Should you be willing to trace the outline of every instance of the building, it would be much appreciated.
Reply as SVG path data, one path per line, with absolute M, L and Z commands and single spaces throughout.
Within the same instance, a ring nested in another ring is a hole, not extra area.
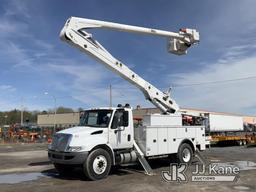
M 80 117 L 80 113 L 78 112 L 72 112 L 74 113 L 69 113 L 53 114 L 39 114 L 37 117 L 37 123 L 39 127 L 53 127 L 54 123 L 57 128 L 66 128 L 74 126 L 78 124 L 79 122 Z

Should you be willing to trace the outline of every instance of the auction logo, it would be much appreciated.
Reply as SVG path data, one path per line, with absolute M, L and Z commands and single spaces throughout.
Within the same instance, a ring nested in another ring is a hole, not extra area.
M 239 172 L 239 167 L 230 165 L 224 165 L 217 163 L 213 163 L 215 164 L 211 164 L 207 165 L 209 166 L 196 164 L 195 169 L 192 173 L 191 177 L 188 177 L 186 172 L 189 165 L 185 164 L 170 164 L 170 168 L 169 171 L 162 171 L 162 177 L 164 181 L 169 182 L 186 182 L 190 181 L 195 182 L 217 182 L 222 181 L 229 182 L 233 182 L 237 180 Z
M 162 177 L 165 181 L 170 182 L 172 181 L 185 182 L 187 181 L 187 178 L 185 172 L 187 168 L 187 165 L 185 164 L 170 164 L 170 170 L 168 171 L 162 171 Z

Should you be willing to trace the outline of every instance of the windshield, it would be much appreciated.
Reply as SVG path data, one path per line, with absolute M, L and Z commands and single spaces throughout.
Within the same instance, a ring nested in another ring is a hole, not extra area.
M 92 110 L 81 112 L 80 118 L 80 122 L 79 126 L 99 127 L 104 127 L 104 128 L 108 127 L 111 118 L 112 112 L 112 110 L 106 110 L 100 109 L 102 110 Z

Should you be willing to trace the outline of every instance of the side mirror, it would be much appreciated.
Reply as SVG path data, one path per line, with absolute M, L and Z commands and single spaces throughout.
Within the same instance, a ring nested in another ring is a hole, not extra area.
M 118 126 L 118 117 L 116 116 L 114 116 L 113 119 L 111 126 L 111 129 L 116 129 Z
M 124 111 L 123 118 L 123 125 L 124 127 L 128 127 L 129 123 L 129 115 L 128 111 Z
M 111 129 L 115 129 L 119 127 L 125 127 L 122 129 L 118 129 L 121 131 L 123 131 L 129 124 L 129 115 L 128 111 L 122 111 L 124 112 L 119 113 L 121 112 L 116 113 L 113 118 L 112 124 L 111 125 Z

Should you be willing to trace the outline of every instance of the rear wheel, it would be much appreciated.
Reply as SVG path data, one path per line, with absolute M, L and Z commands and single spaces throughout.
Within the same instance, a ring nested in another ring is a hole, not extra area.
M 89 178 L 91 180 L 99 180 L 104 178 L 107 177 L 110 171 L 111 167 L 111 159 L 110 155 L 106 150 L 102 149 L 96 149 L 90 153 L 86 161 L 84 162 L 83 167 L 84 173 L 88 179 Z
M 193 156 L 193 151 L 190 145 L 186 143 L 183 143 L 179 148 L 177 155 L 177 159 L 178 163 L 187 163 L 187 164 L 191 163 Z

